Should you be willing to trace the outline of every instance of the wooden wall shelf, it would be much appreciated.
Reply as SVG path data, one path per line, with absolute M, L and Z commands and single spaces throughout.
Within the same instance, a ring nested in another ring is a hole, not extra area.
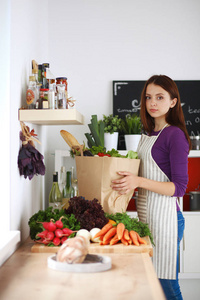
M 33 124 L 42 125 L 83 125 L 84 123 L 84 116 L 75 109 L 55 109 L 57 110 L 49 109 L 37 109 L 19 109 L 19 121 L 28 122 Z

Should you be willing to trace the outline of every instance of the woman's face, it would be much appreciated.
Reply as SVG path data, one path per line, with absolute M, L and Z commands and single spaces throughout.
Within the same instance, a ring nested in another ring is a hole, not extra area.
M 169 93 L 161 87 L 152 83 L 147 86 L 146 91 L 146 107 L 147 111 L 151 117 L 156 118 L 165 118 L 166 115 L 170 108 L 174 107 L 177 101 L 177 98 L 171 99 Z

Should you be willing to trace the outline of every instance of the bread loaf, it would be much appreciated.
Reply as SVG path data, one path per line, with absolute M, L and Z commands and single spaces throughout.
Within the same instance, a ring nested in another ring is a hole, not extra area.
M 68 144 L 71 149 L 76 148 L 80 148 L 81 145 L 80 144 L 73 135 L 68 132 L 64 130 L 61 130 L 60 133 L 63 138 L 67 144 Z

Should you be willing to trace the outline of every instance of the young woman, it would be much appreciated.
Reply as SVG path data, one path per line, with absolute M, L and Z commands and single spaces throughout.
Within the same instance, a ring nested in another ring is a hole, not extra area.
M 145 133 L 142 136 L 137 149 L 138 155 L 141 160 L 140 167 L 139 176 L 136 176 L 129 172 L 117 172 L 124 177 L 120 179 L 112 181 L 111 187 L 122 195 L 131 190 L 138 189 L 137 209 L 139 220 L 148 224 L 154 238 L 155 245 L 153 259 L 153 263 L 158 277 L 160 281 L 167 299 L 182 299 L 181 293 L 178 280 L 179 245 L 182 238 L 185 224 L 183 216 L 179 206 L 177 197 L 182 197 L 185 193 L 188 181 L 188 155 L 191 144 L 189 136 L 186 129 L 183 112 L 181 106 L 179 91 L 174 81 L 165 75 L 153 75 L 145 84 L 141 97 L 141 119 Z

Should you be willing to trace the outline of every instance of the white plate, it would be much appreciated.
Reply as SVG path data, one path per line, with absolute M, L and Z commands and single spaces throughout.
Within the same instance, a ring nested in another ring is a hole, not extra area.
M 85 259 L 83 263 L 79 264 L 70 264 L 62 262 L 58 262 L 56 259 L 56 254 L 55 254 L 47 258 L 48 266 L 49 268 L 60 271 L 67 272 L 89 273 L 96 272 L 100 272 L 105 271 L 111 269 L 112 264 L 111 263 L 111 258 L 107 256 L 103 256 L 88 254 Z

